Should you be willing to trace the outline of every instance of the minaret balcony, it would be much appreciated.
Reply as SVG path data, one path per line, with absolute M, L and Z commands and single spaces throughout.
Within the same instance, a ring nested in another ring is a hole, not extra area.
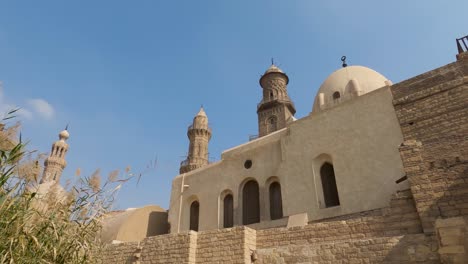
M 207 130 L 211 135 L 212 130 L 211 127 L 207 126 L 199 126 L 195 125 L 195 127 L 192 123 L 192 125 L 188 126 L 188 130 L 187 128 L 188 131 L 195 129 L 202 129 Z
M 295 109 L 295 107 L 294 103 L 290 100 L 274 99 L 269 99 L 267 100 L 263 100 L 259 103 L 257 105 L 257 110 L 263 106 L 266 105 L 270 105 L 278 103 L 281 104 L 289 104 L 293 106 Z
M 257 114 L 260 110 L 265 109 L 271 107 L 275 105 L 282 104 L 287 105 L 290 110 L 293 114 L 296 112 L 294 103 L 290 100 L 272 99 L 274 100 L 263 100 L 259 103 L 257 105 Z

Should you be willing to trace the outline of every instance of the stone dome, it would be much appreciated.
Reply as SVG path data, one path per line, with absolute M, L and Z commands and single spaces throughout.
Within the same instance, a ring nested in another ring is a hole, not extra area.
M 60 132 L 59 135 L 59 139 L 67 140 L 69 137 L 69 132 L 66 130 L 64 130 Z
M 275 64 L 271 64 L 271 65 L 265 72 L 261 77 L 259 81 L 261 87 L 263 88 L 264 86 L 268 84 L 264 82 L 265 79 L 268 80 L 272 80 L 272 78 L 266 78 L 268 76 L 275 76 L 274 79 L 278 79 L 278 77 L 285 80 L 286 86 L 289 82 L 289 79 L 287 75 L 277 66 Z
M 344 67 L 332 73 L 322 84 L 319 89 L 315 98 L 312 112 L 318 112 L 350 99 L 354 97 L 362 95 L 387 85 L 391 85 L 391 82 L 381 74 L 369 68 L 361 66 L 347 66 L 349 67 Z
M 274 72 L 279 73 L 284 73 L 280 68 L 273 64 L 265 71 L 264 75 L 265 74 Z

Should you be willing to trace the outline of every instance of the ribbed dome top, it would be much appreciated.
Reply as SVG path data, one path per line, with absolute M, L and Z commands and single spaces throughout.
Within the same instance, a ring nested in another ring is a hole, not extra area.
M 277 73 L 284 73 L 280 68 L 273 64 L 265 71 L 265 73 L 264 74 L 276 72 Z

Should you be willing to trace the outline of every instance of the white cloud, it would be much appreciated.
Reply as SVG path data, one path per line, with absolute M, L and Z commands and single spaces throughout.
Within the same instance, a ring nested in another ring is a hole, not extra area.
M 36 113 L 43 118 L 49 120 L 53 118 L 55 114 L 54 108 L 46 101 L 43 99 L 35 98 L 37 99 L 30 99 L 27 101 L 29 105 L 33 108 L 34 112 Z
M 54 117 L 55 113 L 54 109 L 46 100 L 38 98 L 34 99 L 30 99 L 26 100 L 28 108 L 24 107 L 20 107 L 13 103 L 7 100 L 3 92 L 2 84 L 0 81 L 0 118 L 4 117 L 8 112 L 15 109 L 20 109 L 14 114 L 28 120 L 32 119 L 36 115 L 46 120 L 50 120 Z
M 26 119 L 32 119 L 33 115 L 33 113 L 26 109 L 22 108 L 20 108 L 17 113 L 18 113 L 18 115 Z

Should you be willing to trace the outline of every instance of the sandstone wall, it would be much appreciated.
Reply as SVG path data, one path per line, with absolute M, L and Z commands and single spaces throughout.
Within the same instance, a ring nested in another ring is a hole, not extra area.
M 434 221 L 440 217 L 444 218 L 468 215 L 468 60 L 464 59 L 394 85 L 391 89 L 394 97 L 394 105 L 401 127 L 404 139 L 405 140 L 400 149 L 402 159 L 423 225 L 424 231 L 428 233 L 434 233 Z
M 158 263 L 165 264 L 188 263 L 195 263 L 195 255 L 197 238 L 198 234 L 195 232 L 191 231 L 183 234 L 173 234 L 150 237 L 143 240 L 141 244 L 141 257 L 139 257 L 140 263 Z
M 104 263 L 232 263 L 297 263 L 306 262 L 329 263 L 439 263 L 438 246 L 436 237 L 423 235 L 421 225 L 410 190 L 397 192 L 393 197 L 389 207 L 310 223 L 306 227 L 278 228 L 256 230 L 243 226 L 225 229 L 197 232 L 191 231 L 187 233 L 162 235 L 148 238 L 139 243 L 126 243 L 114 245 L 109 245 L 104 255 Z
M 413 263 L 423 263 L 427 264 L 436 263 L 440 263 L 437 251 L 437 243 L 433 237 L 428 237 L 422 234 L 417 234 L 413 235 L 396 236 L 361 239 L 354 239 L 344 240 L 337 242 L 332 241 L 316 243 L 296 245 L 293 244 L 286 246 L 273 247 L 257 250 L 258 256 L 258 261 L 254 264 L 295 263 L 354 263 L 358 264 L 365 263 L 386 263 L 390 264 Z
M 250 263 L 251 254 L 255 249 L 256 244 L 255 239 L 255 230 L 245 227 L 235 227 L 227 229 L 199 232 L 192 231 L 185 233 L 161 235 L 147 238 L 138 243 L 125 243 L 108 245 L 102 255 L 102 263 L 132 263 L 171 264 L 188 263 L 192 264 L 199 263 Z
M 237 227 L 225 229 L 199 232 L 197 243 L 196 258 L 196 263 L 204 263 L 208 264 L 217 263 L 250 263 L 250 256 L 252 251 L 255 250 L 255 230 L 243 227 Z
M 422 232 L 421 225 L 410 191 L 408 190 L 396 193 L 391 202 L 390 207 L 357 214 L 330 219 L 316 223 L 312 223 L 304 227 L 282 228 L 277 228 L 261 230 L 257 230 L 257 248 L 263 248 L 303 244 L 313 244 L 323 242 L 332 241 L 336 242 L 351 239 L 360 239 L 384 236 L 394 236 L 410 234 L 417 234 Z
M 138 247 L 139 243 L 137 242 L 126 242 L 128 243 L 116 244 L 110 244 L 106 246 L 102 253 L 98 256 L 102 261 L 103 264 L 109 263 L 134 263 L 135 258 L 134 254 L 138 251 Z

